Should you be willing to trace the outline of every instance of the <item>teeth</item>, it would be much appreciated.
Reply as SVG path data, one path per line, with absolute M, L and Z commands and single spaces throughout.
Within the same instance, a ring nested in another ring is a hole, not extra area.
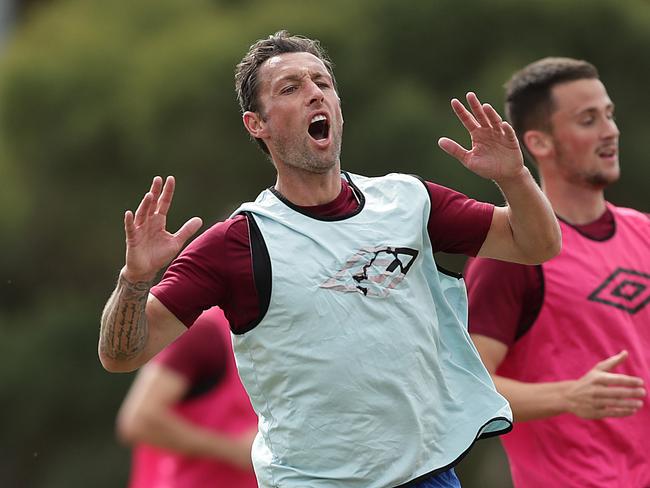
M 312 118 L 310 123 L 318 122 L 319 121 L 326 120 L 326 118 L 325 116 L 321 114 L 322 115 L 316 115 Z

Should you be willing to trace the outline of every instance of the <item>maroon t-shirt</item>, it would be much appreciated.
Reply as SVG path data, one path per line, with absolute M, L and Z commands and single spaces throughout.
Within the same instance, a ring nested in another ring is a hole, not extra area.
M 227 328 L 228 324 L 223 316 L 213 313 L 203 313 L 195 322 L 191 330 L 182 335 L 166 347 L 153 358 L 152 362 L 163 366 L 183 376 L 188 382 L 190 386 L 188 397 L 200 393 L 196 388 L 207 389 L 218 384 L 227 367 L 230 348 L 224 341 L 224 335 L 217 328 Z
M 495 339 L 509 347 L 533 325 L 542 306 L 544 297 L 542 265 L 531 266 L 485 258 L 476 258 L 467 260 L 464 272 L 468 292 L 469 306 L 469 316 L 468 321 L 470 333 L 483 335 Z M 602 216 L 593 222 L 583 225 L 572 225 L 579 232 L 592 240 L 604 240 L 612 236 L 615 231 L 615 221 L 609 208 Z
M 243 214 L 222 222 L 217 223 L 193 241 L 172 263 L 165 273 L 160 283 L 152 289 L 152 293 L 180 320 L 189 327 L 203 310 L 216 305 L 222 308 L 234 332 L 247 330 L 247 326 L 260 318 L 260 298 L 254 275 L 248 220 Z M 428 231 L 434 252 L 438 251 L 473 256 L 479 251 L 490 228 L 494 206 L 468 198 L 463 194 L 433 183 L 425 182 L 432 202 L 428 225 Z M 326 204 L 300 208 L 304 212 L 319 218 L 343 216 L 351 213 L 359 205 L 353 190 L 343 179 L 341 192 L 335 200 Z

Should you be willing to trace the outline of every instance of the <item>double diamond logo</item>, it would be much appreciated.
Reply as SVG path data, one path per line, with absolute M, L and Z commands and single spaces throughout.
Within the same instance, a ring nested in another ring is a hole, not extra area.
M 622 268 L 618 268 L 595 290 L 589 295 L 588 299 L 597 302 L 624 310 L 631 314 L 635 314 L 647 305 L 650 301 L 650 275 L 632 270 Z

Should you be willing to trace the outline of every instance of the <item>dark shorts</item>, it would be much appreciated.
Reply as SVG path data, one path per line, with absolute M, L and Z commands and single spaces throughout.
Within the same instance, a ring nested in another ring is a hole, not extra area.
M 412 488 L 461 488 L 460 482 L 455 473 L 454 469 L 452 468 L 446 471 L 415 484 Z

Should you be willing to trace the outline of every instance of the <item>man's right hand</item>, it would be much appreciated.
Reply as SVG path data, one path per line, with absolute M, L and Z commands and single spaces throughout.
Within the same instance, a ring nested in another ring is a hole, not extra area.
M 108 300 L 102 313 L 98 349 L 100 360 L 105 369 L 116 372 L 135 370 L 182 333 L 187 328 L 149 292 L 156 275 L 181 249 L 189 237 L 197 231 L 203 222 L 197 217 L 190 219 L 173 235 L 166 230 L 166 217 L 172 201 L 175 183 L 174 178 L 169 175 L 163 187 L 162 178 L 158 176 L 153 179 L 151 189 L 143 198 L 135 213 L 127 210 L 124 220 L 126 236 L 126 264 L 122 270 L 115 289 Z
M 158 272 L 172 260 L 180 251 L 188 239 L 199 230 L 203 221 L 198 217 L 190 218 L 174 235 L 166 230 L 166 219 L 173 197 L 175 182 L 174 176 L 168 176 L 163 187 L 163 179 L 157 175 L 153 180 L 150 191 L 145 194 L 135 213 L 130 210 L 125 211 L 124 221 L 126 237 L 126 265 L 122 272 L 123 277 L 133 283 L 143 281 L 149 282 L 153 280 Z
M 623 417 L 635 414 L 643 405 L 642 399 L 646 396 L 643 380 L 638 377 L 621 374 L 612 373 L 611 370 L 626 360 L 628 356 L 627 350 L 621 352 L 598 363 L 580 379 L 574 381 L 571 387 L 566 392 L 567 410 L 577 416 L 589 419 L 599 419 L 607 417 Z

